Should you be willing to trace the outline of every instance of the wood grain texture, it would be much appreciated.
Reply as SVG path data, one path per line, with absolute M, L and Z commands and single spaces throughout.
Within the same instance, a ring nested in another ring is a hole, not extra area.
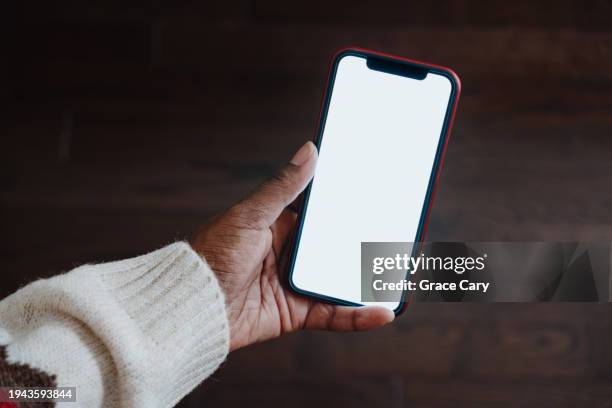
M 441 3 L 411 2 L 239 0 L 234 2 L 181 0 L 91 1 L 62 0 L 33 7 L 18 6 L 9 49 L 3 100 L 0 201 L 3 270 L 0 282 L 0 297 L 35 279 L 65 271 L 78 264 L 116 259 L 140 254 L 189 235 L 197 225 L 238 200 L 284 163 L 299 145 L 313 136 L 330 57 L 340 47 L 359 45 L 450 66 L 462 76 L 463 94 L 432 214 L 428 239 L 438 240 L 612 240 L 612 70 L 612 27 L 609 23 L 610 1 L 483 2 L 474 0 L 449 0 Z M 179 406 L 386 406 L 610 406 L 612 307 L 606 304 L 507 305 L 418 304 L 391 326 L 371 333 L 300 333 L 234 352 L 223 367 Z

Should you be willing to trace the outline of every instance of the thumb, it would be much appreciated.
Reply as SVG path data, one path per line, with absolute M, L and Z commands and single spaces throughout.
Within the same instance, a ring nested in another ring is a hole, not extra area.
M 239 204 L 242 216 L 248 218 L 257 228 L 266 228 L 273 224 L 285 207 L 295 200 L 305 188 L 314 175 L 317 159 L 317 150 L 314 144 L 309 141 L 296 152 L 291 160 L 270 179 L 262 184 L 255 192 Z

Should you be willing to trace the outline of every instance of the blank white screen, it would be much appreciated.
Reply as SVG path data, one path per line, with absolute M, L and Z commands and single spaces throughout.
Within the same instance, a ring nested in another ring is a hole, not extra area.
M 313 182 L 293 271 L 292 282 L 300 289 L 361 304 L 360 254 L 362 241 L 385 242 L 403 241 L 410 242 L 415 240 L 452 87 L 449 78 L 430 72 L 424 80 L 418 80 L 372 70 L 367 67 L 365 58 L 356 56 L 344 56 L 338 64 L 326 121 L 319 151 L 319 161 Z M 393 310 L 399 303 L 379 303 Z

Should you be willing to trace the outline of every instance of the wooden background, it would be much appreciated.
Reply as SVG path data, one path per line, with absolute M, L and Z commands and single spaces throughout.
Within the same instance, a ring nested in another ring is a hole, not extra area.
M 199 223 L 239 199 L 286 161 L 298 146 L 313 136 L 328 63 L 334 50 L 351 44 L 450 66 L 463 78 L 463 94 L 431 220 L 429 240 L 612 240 L 612 42 L 612 2 L 601 0 L 538 1 L 524 0 L 506 1 L 448 0 L 433 2 L 400 1 L 164 0 L 59 0 L 6 6 L 3 87 L 1 215 L 2 261 L 0 297 L 37 277 L 53 275 L 84 262 L 110 260 L 143 253 L 188 235 Z M 215 375 L 182 402 L 180 407 L 296 406 L 402 407 L 407 406 L 612 406 L 612 306 L 605 304 L 418 304 L 389 328 L 360 334 L 300 333 L 235 352 Z

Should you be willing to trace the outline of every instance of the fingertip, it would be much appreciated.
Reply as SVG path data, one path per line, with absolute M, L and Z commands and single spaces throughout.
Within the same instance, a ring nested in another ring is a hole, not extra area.
M 356 328 L 359 330 L 367 330 L 383 326 L 392 322 L 395 318 L 395 314 L 390 310 L 386 308 L 378 306 L 368 306 L 361 309 L 356 320 Z
M 295 159 L 296 158 L 292 159 L 291 163 L 297 166 L 297 172 L 304 178 L 308 181 L 310 181 L 314 175 L 316 167 L 318 160 L 318 151 L 316 147 L 313 143 L 309 141 L 301 148 L 297 155 L 302 157 L 298 161 L 299 164 L 296 164 Z
M 305 144 L 311 152 L 312 154 L 317 155 L 318 155 L 318 150 L 315 144 L 311 141 L 307 141 Z
M 390 323 L 394 321 L 395 317 L 395 313 L 392 311 L 386 308 L 381 308 L 383 311 L 384 316 L 385 314 L 385 319 L 386 319 L 385 323 Z
M 294 155 L 290 161 L 293 165 L 301 166 L 305 164 L 311 160 L 316 156 L 317 152 L 316 146 L 310 141 L 308 141 L 302 146 L 298 150 Z

